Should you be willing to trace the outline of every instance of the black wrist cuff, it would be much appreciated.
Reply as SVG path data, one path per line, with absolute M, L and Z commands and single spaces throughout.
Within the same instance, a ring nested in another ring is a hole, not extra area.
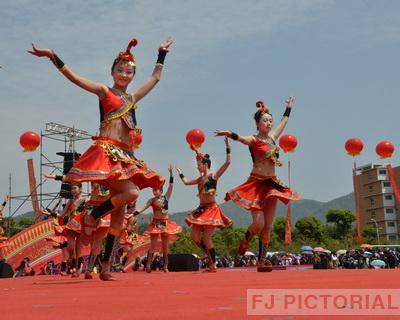
M 136 211 L 132 214 L 135 216 L 139 215 L 141 213 L 138 211 Z
M 289 117 L 291 110 L 292 109 L 287 107 L 283 115 L 283 117 L 286 117 L 284 116 Z
M 5 207 L 7 203 L 5 200 L 2 204 L 3 207 Z
M 158 54 L 157 63 L 164 64 L 164 62 L 167 52 L 166 50 L 161 50 L 163 49 L 159 50 Z
M 230 138 L 234 140 L 238 140 L 239 137 L 238 134 L 237 134 L 233 132 L 230 134 Z
M 184 177 L 183 173 L 180 173 L 179 175 L 182 180 L 185 176 Z
M 55 178 L 56 181 L 63 181 L 63 176 L 61 175 L 56 175 Z
M 64 63 L 55 53 L 52 60 L 55 65 L 58 69 L 61 69 L 64 65 Z
M 169 180 L 169 183 L 172 184 L 174 182 L 174 178 L 171 176 Z
M 231 153 L 231 149 L 230 148 L 226 148 L 226 153 L 229 154 Z

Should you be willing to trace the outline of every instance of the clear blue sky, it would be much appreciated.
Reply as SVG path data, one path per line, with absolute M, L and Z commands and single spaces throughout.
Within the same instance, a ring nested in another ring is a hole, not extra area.
M 375 153 L 375 145 L 386 138 L 399 146 L 398 124 L 400 113 L 398 103 L 400 40 L 400 1 L 179 1 L 81 1 L 7 0 L 2 2 L 0 13 L 1 117 L 2 156 L 0 160 L 0 197 L 8 192 L 8 174 L 12 173 L 14 195 L 28 194 L 26 163 L 27 155 L 21 152 L 18 136 L 26 130 L 43 131 L 46 122 L 56 122 L 82 129 L 94 134 L 98 130 L 99 120 L 97 98 L 68 82 L 47 59 L 37 59 L 25 52 L 33 41 L 40 47 L 51 47 L 76 73 L 111 86 L 110 66 L 118 51 L 124 49 L 131 38 L 136 37 L 140 43 L 134 50 L 138 67 L 136 78 L 129 89 L 133 90 L 151 74 L 159 44 L 171 35 L 175 41 L 167 58 L 162 80 L 151 94 L 141 101 L 137 114 L 139 125 L 144 130 L 144 140 L 137 155 L 162 175 L 167 175 L 169 162 L 181 166 L 188 178 L 197 176 L 194 158 L 185 141 L 186 132 L 192 128 L 201 128 L 207 135 L 202 151 L 211 154 L 214 168 L 222 164 L 225 154 L 223 139 L 212 137 L 213 129 L 229 129 L 245 135 L 255 134 L 253 116 L 256 100 L 263 100 L 270 108 L 278 122 L 284 110 L 284 101 L 290 94 L 297 97 L 286 132 L 297 136 L 300 145 L 290 157 L 292 164 L 292 186 L 305 198 L 326 201 L 352 192 L 351 170 L 353 161 L 344 151 L 344 143 L 350 136 L 364 139 L 365 151 L 356 161 L 360 164 L 379 161 Z M 222 203 L 224 192 L 245 181 L 252 167 L 248 149 L 238 144 L 232 144 L 232 165 L 220 180 L 218 200 Z M 177 178 L 170 212 L 193 209 L 198 203 L 195 187 L 184 187 Z M 287 182 L 287 165 L 277 171 L 283 181 Z M 52 155 L 61 149 L 47 144 L 46 153 Z M 58 189 L 59 183 L 51 182 L 44 187 L 47 191 Z M 140 197 L 139 204 L 147 200 L 151 193 L 145 190 Z M 39 152 L 32 154 L 39 173 Z M 87 148 L 87 144 L 78 146 L 81 153 Z M 288 154 L 281 154 L 286 165 Z M 397 165 L 397 150 L 392 160 Z M 61 159 L 54 155 L 52 161 Z

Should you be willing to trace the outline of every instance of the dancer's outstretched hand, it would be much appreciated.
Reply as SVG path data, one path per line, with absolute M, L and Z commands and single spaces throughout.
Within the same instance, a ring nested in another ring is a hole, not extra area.
M 160 48 L 158 49 L 165 51 L 167 51 L 168 53 L 170 45 L 173 43 L 173 39 L 172 37 L 168 37 L 168 39 L 164 42 L 160 44 Z
M 170 176 L 173 176 L 173 166 L 171 163 L 168 169 L 168 170 L 170 174 Z
M 49 174 L 43 173 L 43 176 L 49 179 L 51 179 L 55 180 L 56 176 L 57 175 L 51 174 Z
M 288 99 L 287 101 L 286 99 L 287 108 L 291 109 L 295 100 L 295 97 L 294 96 L 290 96 Z
M 50 49 L 43 49 L 36 47 L 34 43 L 32 43 L 32 50 L 28 50 L 26 51 L 38 57 L 44 57 L 53 58 L 54 54 L 54 51 Z
M 182 169 L 181 168 L 176 166 L 176 168 L 175 166 L 176 170 L 180 176 L 181 173 L 182 175 Z
M 223 136 L 227 137 L 232 133 L 229 131 L 215 130 L 214 133 L 215 136 Z

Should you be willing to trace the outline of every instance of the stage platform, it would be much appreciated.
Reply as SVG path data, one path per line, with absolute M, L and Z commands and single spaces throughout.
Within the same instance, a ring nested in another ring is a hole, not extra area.
M 262 319 L 266 320 L 313 319 L 400 319 L 400 316 L 361 317 L 314 316 L 247 316 L 246 289 L 265 289 L 269 290 L 291 288 L 372 289 L 398 289 L 400 285 L 400 269 L 382 270 L 369 269 L 363 270 L 294 270 L 274 271 L 270 273 L 257 273 L 254 268 L 219 269 L 217 273 L 187 272 L 174 272 L 166 273 L 158 271 L 147 275 L 144 271 L 114 274 L 118 281 L 105 282 L 98 279 L 88 280 L 57 276 L 39 276 L 5 279 L 0 279 L 0 298 L 1 320 L 13 319 L 46 320 L 80 319 L 84 320 L 119 319 L 200 319 L 204 320 L 217 319 Z

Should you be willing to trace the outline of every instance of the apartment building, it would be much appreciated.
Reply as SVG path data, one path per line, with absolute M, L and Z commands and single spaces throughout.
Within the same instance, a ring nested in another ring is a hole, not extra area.
M 386 165 L 372 163 L 362 166 L 356 168 L 356 184 L 358 188 L 358 200 L 360 211 L 360 217 L 361 227 L 367 224 L 371 224 L 378 229 L 380 238 L 390 240 L 399 240 L 399 204 L 396 204 L 395 198 L 387 170 Z M 393 168 L 396 183 L 400 188 L 400 166 Z

